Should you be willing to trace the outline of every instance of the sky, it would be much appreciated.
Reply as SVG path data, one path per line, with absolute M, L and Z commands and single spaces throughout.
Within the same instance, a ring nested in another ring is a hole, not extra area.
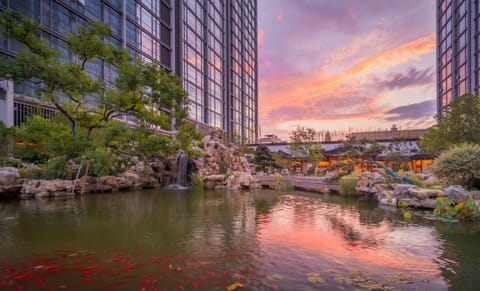
M 299 126 L 312 128 L 321 134 L 328 130 L 338 138 L 344 133 L 351 131 L 386 130 L 395 125 L 401 129 L 413 129 L 426 128 L 434 124 L 436 108 L 435 77 L 435 0 L 258 0 L 259 88 L 259 136 L 274 134 L 287 141 L 289 131 Z

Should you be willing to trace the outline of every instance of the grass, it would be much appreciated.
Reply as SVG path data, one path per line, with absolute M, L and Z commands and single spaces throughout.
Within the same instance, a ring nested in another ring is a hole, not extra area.
M 341 195 L 348 196 L 352 196 L 357 194 L 356 186 L 359 178 L 353 175 L 347 175 L 349 176 L 345 176 L 340 179 L 340 187 L 339 191 Z

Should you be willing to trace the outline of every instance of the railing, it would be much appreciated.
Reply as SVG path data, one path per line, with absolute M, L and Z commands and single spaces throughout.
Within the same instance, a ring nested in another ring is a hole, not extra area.
M 28 118 L 34 115 L 39 115 L 45 118 L 49 118 L 49 119 L 54 117 L 56 113 L 56 109 L 52 106 L 44 103 L 40 101 L 26 99 L 20 98 L 14 98 L 14 126 L 18 126 L 25 122 Z

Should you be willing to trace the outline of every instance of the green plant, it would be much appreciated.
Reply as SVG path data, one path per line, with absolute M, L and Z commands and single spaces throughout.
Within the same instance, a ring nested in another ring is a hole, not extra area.
M 434 161 L 431 167 L 432 171 L 440 178 L 445 180 L 447 184 L 459 184 L 467 188 L 478 187 L 480 186 L 480 145 L 476 144 L 466 144 L 457 145 L 444 152 L 436 159 Z
M 97 149 L 99 150 L 91 151 L 87 152 L 86 157 L 90 162 L 89 174 L 93 176 L 98 176 L 98 177 L 102 176 L 111 175 L 116 173 L 114 166 L 113 166 L 116 159 L 116 156 L 112 153 L 104 149 Z
M 350 176 L 343 176 L 340 180 L 340 186 L 339 190 L 341 195 L 349 196 L 356 195 L 357 193 L 356 186 L 359 178 L 353 175 L 348 175 Z
M 46 178 L 49 179 L 61 178 L 62 179 L 68 179 L 72 180 L 76 174 L 68 167 L 66 158 L 63 156 L 59 157 L 50 159 L 46 165 Z
M 283 177 L 280 175 L 279 175 L 274 185 L 273 186 L 274 190 L 281 192 L 289 192 L 293 191 L 293 185 L 290 183 L 285 182 L 283 181 Z
M 455 219 L 473 220 L 473 219 L 478 217 L 480 213 L 480 210 L 473 199 L 470 196 L 466 201 L 462 201 L 456 204 L 452 198 L 447 196 L 448 197 L 438 197 L 436 200 L 436 205 L 434 211 L 433 210 L 434 215 L 450 220 Z
M 204 190 L 204 182 L 203 178 L 198 175 L 193 175 L 191 176 L 192 190 L 195 192 L 203 192 Z
M 47 175 L 47 170 L 45 166 L 40 167 L 38 166 L 33 166 L 35 167 L 27 168 L 20 168 L 19 170 L 19 174 L 21 178 L 30 179 L 44 179 Z

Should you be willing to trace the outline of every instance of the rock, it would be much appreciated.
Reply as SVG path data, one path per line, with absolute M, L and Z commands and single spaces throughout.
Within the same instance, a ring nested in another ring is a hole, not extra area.
M 436 199 L 426 199 L 422 201 L 421 202 L 421 207 L 425 208 L 434 209 L 435 209 L 436 205 Z
M 470 193 L 467 192 L 462 186 L 458 185 L 453 185 L 444 189 L 445 194 L 446 196 L 450 196 L 453 200 L 457 202 L 466 200 L 470 197 Z
M 218 174 L 220 175 L 210 175 L 205 177 L 204 180 L 205 181 L 222 182 L 222 184 L 225 180 L 226 176 L 224 175 Z
M 11 171 L 0 170 L 0 186 L 7 186 L 15 184 L 16 179 L 17 179 L 14 173 L 10 172 Z
M 445 196 L 445 192 L 441 190 L 421 189 L 416 188 L 412 188 L 407 192 L 413 197 L 422 200 L 430 198 L 432 198 L 434 199 L 438 197 L 443 197 Z
M 393 189 L 393 194 L 395 197 L 399 197 L 403 196 L 408 195 L 410 190 L 418 188 L 417 186 L 409 184 L 394 184 Z
M 32 197 L 39 198 L 43 198 L 53 196 L 59 192 L 67 192 L 71 193 L 73 186 L 73 181 L 56 179 L 57 180 L 28 180 L 23 183 L 21 191 L 21 198 L 28 198 Z
M 0 167 L 0 172 L 4 172 L 3 171 L 12 173 L 14 174 L 16 179 L 19 179 L 20 177 L 20 175 L 18 169 L 14 167 Z
M 394 206 L 396 207 L 397 203 L 397 199 L 396 198 L 392 198 L 384 197 L 386 198 L 381 198 L 379 202 L 379 203 L 383 205 Z

